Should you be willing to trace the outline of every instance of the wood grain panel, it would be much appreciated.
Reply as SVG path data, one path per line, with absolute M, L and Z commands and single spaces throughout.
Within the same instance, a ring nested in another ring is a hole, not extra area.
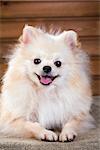
M 5 63 L 0 63 L 0 79 L 1 81 L 4 74 L 7 69 L 7 64 Z
M 93 61 L 91 58 L 90 66 L 91 70 L 91 74 L 94 75 L 100 75 L 100 56 L 99 59 L 96 59 L 96 57 Z
M 100 79 L 96 80 L 93 80 L 92 83 L 92 91 L 93 95 L 100 95 Z
M 95 56 L 100 55 L 100 53 L 99 46 L 100 48 L 99 42 L 99 38 L 84 38 L 80 39 L 82 46 L 83 49 L 90 55 L 97 55 Z M 3 39 L 5 40 L 1 40 L 0 45 L 0 57 L 2 57 L 8 54 L 9 52 L 10 54 L 11 49 L 14 47 L 15 43 L 18 43 L 14 41 L 18 41 L 15 39 Z
M 35 2 L 31 1 L 25 2 L 26 1 L 14 2 L 9 1 L 5 3 L 1 2 L 1 10 L 2 14 L 1 16 L 2 18 L 6 18 L 25 17 L 33 17 L 31 18 L 38 17 L 56 17 L 54 16 L 58 17 L 73 16 L 71 17 L 78 16 L 98 16 L 99 14 L 99 2 L 95 1 L 95 2 L 90 1 L 92 2 L 87 1 L 87 2 L 82 1 L 80 2 L 75 1 L 69 2 L 71 1 L 63 2 L 65 1 L 57 2 L 54 1 L 50 2 Z
M 98 38 L 83 38 L 85 39 L 80 39 L 82 46 L 83 49 L 90 55 L 100 55 L 100 41 L 99 43 L 100 39 Z
M 12 41 L 9 41 L 5 42 L 0 42 L 0 58 L 6 57 L 6 55 L 11 54 L 11 51 L 12 53 L 14 46 L 15 48 L 15 43 L 18 43 L 13 41 Z
M 99 22 L 98 18 L 92 18 L 78 19 L 72 18 L 74 19 L 53 19 L 55 20 L 49 19 L 42 19 L 36 20 L 38 19 L 32 20 L 27 19 L 22 20 L 16 19 L 9 21 L 10 20 L 3 21 L 0 23 L 0 27 L 1 31 L 0 34 L 0 38 L 18 38 L 22 32 L 22 30 L 25 24 L 28 24 L 34 26 L 46 27 L 47 30 L 50 30 L 52 28 L 58 29 L 61 28 L 61 30 L 67 30 L 72 29 L 76 31 L 77 31 L 80 36 L 99 36 Z
M 25 1 L 28 2 L 26 1 L 39 2 L 69 2 L 69 0 L 25 0 L 24 1 L 25 3 Z M 11 2 L 20 2 L 24 0 L 4 0 L 2 0 L 2 1 L 6 6 L 6 3 L 10 1 Z M 94 2 L 98 2 L 100 0 L 88 0 L 89 1 Z M 77 3 L 78 2 L 86 1 L 87 3 L 87 0 L 81 0 L 77 0 Z M 76 0 L 70 0 L 70 2 L 72 2 L 76 1 Z

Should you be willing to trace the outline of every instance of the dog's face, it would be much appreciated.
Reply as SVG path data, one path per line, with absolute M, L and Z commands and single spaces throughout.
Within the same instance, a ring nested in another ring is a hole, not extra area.
M 76 33 L 73 31 L 64 32 L 58 35 L 52 35 L 45 33 L 42 31 L 32 27 L 28 26 L 24 28 L 22 38 L 22 53 L 24 57 L 24 62 L 26 74 L 27 74 L 29 78 L 39 86 L 48 86 L 53 85 L 57 86 L 59 84 L 64 84 L 66 77 L 68 77 L 71 70 L 73 66 L 75 59 L 72 50 L 76 43 Z

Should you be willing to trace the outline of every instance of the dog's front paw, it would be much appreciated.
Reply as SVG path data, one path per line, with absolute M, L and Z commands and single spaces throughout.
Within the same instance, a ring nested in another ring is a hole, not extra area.
M 59 141 L 62 142 L 70 142 L 74 141 L 75 137 L 77 136 L 76 132 L 72 131 L 65 130 L 67 131 L 63 130 L 59 136 Z
M 58 138 L 57 134 L 52 131 L 44 129 L 45 130 L 41 131 L 39 138 L 40 139 L 44 141 L 57 141 L 58 139 Z

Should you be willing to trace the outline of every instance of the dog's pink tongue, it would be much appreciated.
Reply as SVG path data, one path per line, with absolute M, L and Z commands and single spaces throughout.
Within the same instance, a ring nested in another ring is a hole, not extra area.
M 41 77 L 40 82 L 46 85 L 51 83 L 52 81 L 52 79 L 48 77 Z

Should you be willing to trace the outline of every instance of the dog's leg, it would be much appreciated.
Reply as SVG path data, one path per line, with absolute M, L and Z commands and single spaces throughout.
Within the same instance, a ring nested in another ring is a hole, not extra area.
M 55 141 L 58 139 L 57 135 L 53 132 L 44 128 L 38 123 L 37 122 L 33 123 L 29 121 L 25 121 L 24 119 L 20 118 L 21 119 L 16 119 L 9 123 L 6 127 L 4 131 L 4 133 L 9 135 L 12 136 L 18 137 L 31 138 L 35 138 L 40 140 Z
M 81 130 L 87 129 L 92 127 L 90 122 L 88 121 L 92 121 L 92 120 L 91 116 L 87 114 L 88 115 L 86 115 L 82 113 L 80 113 L 82 114 L 78 116 L 73 118 L 65 124 L 63 128 L 59 137 L 59 141 L 66 142 L 64 141 L 70 142 L 74 140 L 77 135 L 77 132 L 81 132 Z
M 77 121 L 73 119 L 74 120 L 70 121 L 64 125 L 64 126 L 59 137 L 59 141 L 64 142 L 70 142 L 74 140 L 77 135 L 75 128 L 77 127 L 78 123 Z

